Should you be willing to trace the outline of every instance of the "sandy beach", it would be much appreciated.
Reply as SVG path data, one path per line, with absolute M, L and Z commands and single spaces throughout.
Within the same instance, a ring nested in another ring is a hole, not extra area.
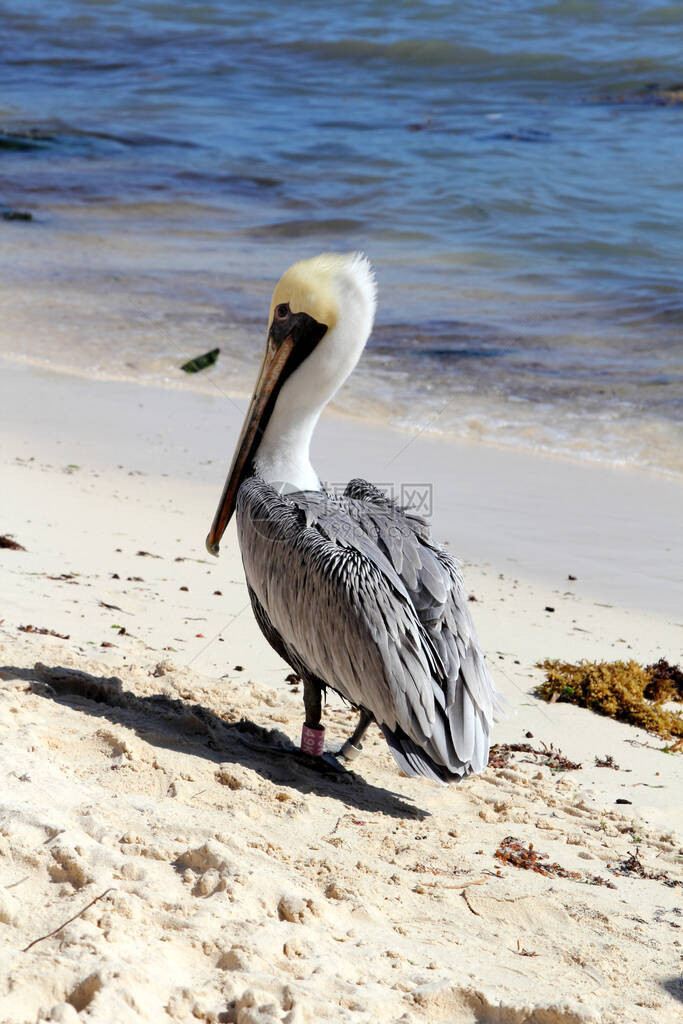
M 532 747 L 503 755 L 482 775 L 450 789 L 401 776 L 377 730 L 347 776 L 315 769 L 296 755 L 303 715 L 302 694 L 253 621 L 232 526 L 216 562 L 203 548 L 246 403 L 205 383 L 204 392 L 73 377 L 16 361 L 1 360 L 0 527 L 26 550 L 0 550 L 0 1021 L 7 1022 L 162 1022 L 450 1024 L 671 1024 L 681 1012 L 683 758 L 650 733 L 569 705 L 544 703 L 532 695 L 542 659 L 681 659 L 680 524 L 683 484 L 667 477 L 389 431 L 378 423 L 327 413 L 315 438 L 313 460 L 324 481 L 339 484 L 358 474 L 431 502 L 433 531 L 462 560 L 481 644 L 513 713 L 495 729 L 494 742 Z M 331 694 L 324 717 L 331 745 L 347 737 L 356 718 Z M 513 840 L 546 856 L 538 870 L 523 870 L 499 855 Z M 557 771 L 551 746 L 580 767 Z M 624 868 L 635 851 L 649 878 Z M 595 766 L 609 754 L 619 769 Z

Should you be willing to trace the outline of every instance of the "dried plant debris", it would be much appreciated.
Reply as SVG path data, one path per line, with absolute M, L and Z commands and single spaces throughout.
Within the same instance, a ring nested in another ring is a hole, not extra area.
M 577 770 L 582 767 L 581 763 L 574 763 L 566 757 L 559 748 L 557 750 L 551 743 L 549 747 L 541 740 L 541 748 L 537 749 L 527 743 L 496 744 L 491 747 L 489 758 L 489 766 L 495 768 L 504 768 L 510 763 L 512 753 L 518 752 L 532 754 L 534 759 L 531 763 L 544 765 L 557 772 L 562 771 Z M 520 760 L 531 760 L 524 758 Z
M 683 880 L 677 879 L 672 879 L 664 872 L 648 872 L 645 868 L 638 856 L 638 852 L 634 851 L 623 861 L 616 868 L 608 865 L 613 873 L 618 876 L 631 877 L 639 877 L 645 879 L 659 881 L 670 887 L 674 887 L 683 886 Z
M 520 940 L 517 940 L 517 949 L 512 951 L 515 952 L 519 955 L 527 957 L 535 957 L 539 955 L 536 951 L 530 951 L 525 948 L 521 946 Z
M 12 535 L 0 535 L 0 549 L 5 549 L 23 551 L 27 550 L 22 545 L 13 539 Z
M 661 908 L 657 908 L 653 916 L 653 920 L 657 923 L 667 924 L 670 928 L 679 929 L 683 926 L 676 921 L 668 920 L 666 915 L 670 914 L 679 918 L 683 916 L 683 910 L 679 907 L 673 907 L 668 910 L 660 907 Z
M 576 880 L 592 885 L 616 889 L 617 887 L 613 882 L 597 875 L 584 877 L 580 872 L 569 871 L 557 863 L 545 863 L 548 859 L 548 855 L 540 853 L 534 849 L 532 842 L 525 848 L 519 840 L 513 837 L 506 837 L 501 843 L 494 856 L 505 864 L 528 870 L 532 870 L 545 876 L 552 876 Z
M 606 887 L 614 890 L 618 887 L 612 882 L 603 878 L 602 876 L 596 875 L 594 876 L 589 876 L 585 879 L 587 883 L 593 885 Z
M 683 672 L 663 659 L 652 665 L 644 667 L 634 661 L 598 662 L 581 661 L 577 664 L 547 659 L 536 666 L 545 670 L 547 679 L 534 690 L 536 695 L 550 702 L 566 702 L 590 709 L 618 720 L 639 726 L 664 738 L 683 738 L 683 716 L 680 712 L 664 709 L 661 705 L 667 701 L 683 701 Z
M 70 639 L 69 635 L 60 634 L 54 630 L 43 627 L 39 627 L 29 624 L 27 625 L 19 625 L 18 627 L 19 631 L 36 634 L 47 635 L 66 640 Z
M 534 850 L 532 842 L 526 848 L 522 842 L 514 837 L 509 836 L 502 840 L 494 856 L 505 864 L 533 871 L 546 876 L 576 879 L 582 879 L 580 872 L 572 872 L 562 867 L 557 862 L 547 863 L 549 856 Z
M 608 768 L 616 770 L 620 770 L 620 766 L 615 761 L 611 754 L 607 754 L 603 757 L 596 756 L 594 759 L 595 767 Z
M 495 744 L 490 747 L 489 755 L 488 766 L 492 768 L 503 768 L 508 765 L 510 758 L 510 745 L 506 744 Z

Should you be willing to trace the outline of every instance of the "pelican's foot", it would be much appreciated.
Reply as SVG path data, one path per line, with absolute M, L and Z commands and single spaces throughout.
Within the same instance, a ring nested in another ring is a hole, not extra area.
M 343 744 L 338 752 L 338 756 L 349 762 L 353 762 L 359 757 L 363 750 L 362 741 L 369 727 L 373 720 L 369 713 L 362 708 L 357 726 L 352 734 Z
M 354 761 L 362 754 L 362 744 L 355 745 L 351 738 L 346 740 L 338 752 L 338 756 L 350 762 Z
M 335 773 L 347 775 L 348 771 L 344 764 L 338 759 L 340 755 L 332 750 L 328 750 L 323 753 L 320 760 Z
M 352 773 L 345 767 L 343 762 L 337 759 L 337 755 L 334 750 L 326 750 L 317 755 L 313 755 L 301 749 L 293 753 L 297 760 L 308 769 L 316 772 L 328 777 L 345 777 L 352 778 Z

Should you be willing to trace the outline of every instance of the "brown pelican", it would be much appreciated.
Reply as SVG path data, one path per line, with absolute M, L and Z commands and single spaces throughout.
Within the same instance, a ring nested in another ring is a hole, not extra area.
M 374 720 L 382 731 L 401 770 L 448 783 L 484 769 L 488 760 L 490 727 L 500 700 L 478 645 L 458 564 L 432 537 L 424 520 L 397 506 L 370 482 L 351 480 L 341 498 L 325 491 L 309 460 L 309 441 L 323 408 L 354 368 L 372 331 L 377 289 L 369 262 L 360 254 L 328 254 L 294 264 L 277 283 L 271 305 L 266 351 L 220 502 L 206 544 L 211 553 L 218 554 L 220 540 L 234 511 L 246 579 L 255 618 L 269 643 L 303 680 L 305 715 L 301 749 L 322 752 L 321 695 L 329 686 L 360 711 L 359 725 L 340 753 L 350 759 L 358 754 L 365 731 Z

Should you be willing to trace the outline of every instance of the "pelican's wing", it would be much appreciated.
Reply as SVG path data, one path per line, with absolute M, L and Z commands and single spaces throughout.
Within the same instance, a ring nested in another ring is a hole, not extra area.
M 350 482 L 345 491 L 352 514 L 358 516 L 366 532 L 370 533 L 381 551 L 389 560 L 405 586 L 415 609 L 437 650 L 444 666 L 447 685 L 446 706 L 451 707 L 456 699 L 460 682 L 467 689 L 475 706 L 490 726 L 501 709 L 501 699 L 485 663 L 470 614 L 462 573 L 458 562 L 442 546 L 431 539 L 429 527 L 424 519 L 399 507 L 374 485 L 359 479 Z
M 354 482 L 341 500 L 315 491 L 281 496 L 255 477 L 241 486 L 237 510 L 241 549 L 251 589 L 283 645 L 310 674 L 324 681 L 357 706 L 368 709 L 382 729 L 399 764 L 410 774 L 422 774 L 445 781 L 482 769 L 488 760 L 488 735 L 496 694 L 478 648 L 464 600 L 462 581 L 453 559 L 429 541 L 425 524 L 393 507 L 369 485 Z
M 448 720 L 456 751 L 476 771 L 483 770 L 488 760 L 490 727 L 501 710 L 502 699 L 487 668 L 470 614 L 460 565 L 443 547 L 431 540 L 429 527 L 423 518 L 400 508 L 375 486 L 363 480 L 352 480 L 345 491 L 350 513 L 360 521 L 402 580 L 419 618 L 438 654 L 443 666 L 443 674 L 434 684 L 440 683 L 444 697 L 444 713 Z

